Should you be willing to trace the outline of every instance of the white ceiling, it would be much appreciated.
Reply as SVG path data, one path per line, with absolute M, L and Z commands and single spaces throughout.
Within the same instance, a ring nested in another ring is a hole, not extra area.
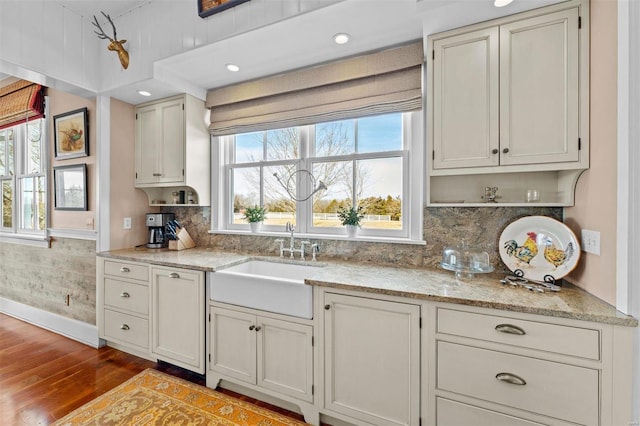
M 232 37 L 154 62 L 152 78 L 113 88 L 104 94 L 132 104 L 136 104 L 184 92 L 188 92 L 202 98 L 208 89 L 227 85 L 326 62 L 422 38 L 424 33 L 430 33 L 536 7 L 560 0 L 517 0 L 507 8 L 497 9 L 493 7 L 493 0 L 343 0 L 273 24 L 258 28 Z M 88 19 L 102 10 L 114 19 L 136 8 L 143 8 L 164 0 L 54 0 Z M 338 32 L 347 32 L 353 37 L 348 44 L 340 46 L 333 43 L 332 36 Z M 235 63 L 241 67 L 241 72 L 233 73 L 223 70 L 226 63 Z M 151 98 L 142 98 L 135 92 L 141 88 L 154 94 Z

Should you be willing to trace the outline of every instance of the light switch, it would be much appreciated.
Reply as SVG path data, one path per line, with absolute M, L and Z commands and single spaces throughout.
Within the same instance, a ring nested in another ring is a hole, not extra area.
M 582 251 L 596 255 L 600 255 L 600 232 L 584 229 L 581 231 L 582 241 L 581 245 L 582 247 Z

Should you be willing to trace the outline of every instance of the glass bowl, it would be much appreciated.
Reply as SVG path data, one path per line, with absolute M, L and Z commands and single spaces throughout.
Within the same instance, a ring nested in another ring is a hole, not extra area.
M 477 248 L 468 246 L 464 241 L 457 246 L 453 247 L 445 247 L 440 265 L 443 269 L 455 272 L 456 278 L 473 278 L 476 273 L 488 273 L 493 272 L 494 268 L 490 263 L 488 253 Z

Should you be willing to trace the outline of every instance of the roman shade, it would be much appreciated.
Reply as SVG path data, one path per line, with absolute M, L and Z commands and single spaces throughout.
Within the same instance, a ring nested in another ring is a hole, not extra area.
M 25 80 L 19 80 L 4 87 L 0 88 L 0 129 L 16 125 L 31 119 L 36 119 L 44 116 L 44 95 L 42 86 Z
M 210 134 L 217 136 L 288 127 L 385 113 L 416 110 L 422 108 L 422 78 L 423 48 L 421 41 L 411 44 L 270 77 L 211 90 L 207 95 L 206 105 L 211 111 Z

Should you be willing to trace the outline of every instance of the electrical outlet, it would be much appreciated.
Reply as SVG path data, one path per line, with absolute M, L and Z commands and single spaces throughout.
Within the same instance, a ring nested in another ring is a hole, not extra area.
M 125 217 L 123 221 L 123 228 L 126 230 L 130 230 L 132 227 L 132 221 L 131 217 Z
M 600 255 L 600 232 L 584 229 L 581 231 L 582 241 L 582 251 L 596 255 Z

